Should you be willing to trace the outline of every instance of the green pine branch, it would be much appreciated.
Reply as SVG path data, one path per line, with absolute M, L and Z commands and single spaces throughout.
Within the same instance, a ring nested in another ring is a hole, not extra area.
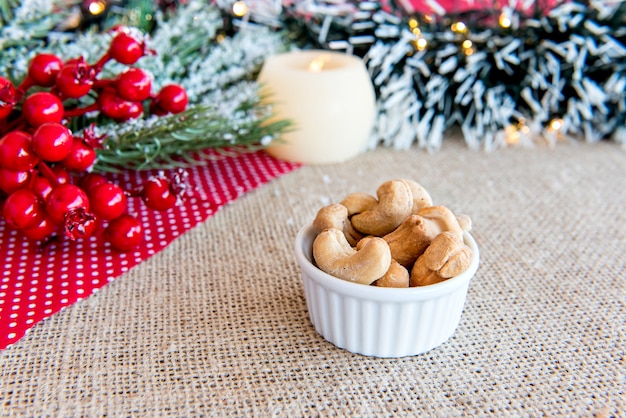
M 291 122 L 283 120 L 273 121 L 266 117 L 259 117 L 255 115 L 260 107 L 260 103 L 245 103 L 232 116 L 220 116 L 211 106 L 194 106 L 182 113 L 158 118 L 153 125 L 139 130 L 129 129 L 115 137 L 106 138 L 102 149 L 97 149 L 97 160 L 93 171 L 104 172 L 117 172 L 128 170 L 172 169 L 202 165 L 221 156 L 230 156 L 245 152 L 252 152 L 264 148 L 269 142 L 277 140 L 281 134 L 290 128 Z M 233 119 L 240 121 L 233 124 Z
M 0 0 L 0 29 L 6 25 L 14 18 L 15 14 L 15 10 L 20 4 L 20 0 Z

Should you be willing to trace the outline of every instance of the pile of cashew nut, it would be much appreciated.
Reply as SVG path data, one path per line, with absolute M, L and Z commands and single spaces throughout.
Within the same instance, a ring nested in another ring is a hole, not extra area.
M 471 230 L 471 219 L 466 215 L 457 216 L 445 206 L 433 206 L 431 196 L 420 184 L 412 180 L 396 179 L 382 183 L 377 190 L 377 197 L 364 193 L 352 193 L 339 203 L 331 204 L 320 209 L 312 223 L 316 235 L 313 245 L 313 257 L 318 268 L 331 275 L 351 282 L 382 287 L 415 287 L 437 283 L 458 275 L 469 268 L 473 251 L 463 242 L 463 232 Z

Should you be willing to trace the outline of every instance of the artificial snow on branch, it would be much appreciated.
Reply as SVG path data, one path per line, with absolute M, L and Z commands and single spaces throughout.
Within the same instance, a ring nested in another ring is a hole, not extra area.
M 256 77 L 265 57 L 284 50 L 287 44 L 281 34 L 260 25 L 235 34 L 227 33 L 222 16 L 218 9 L 200 0 L 191 0 L 172 10 L 157 10 L 153 12 L 154 30 L 146 34 L 136 28 L 128 28 L 135 38 L 144 40 L 147 48 L 154 52 L 141 58 L 134 66 L 142 69 L 151 75 L 153 89 L 158 90 L 169 84 L 178 84 L 184 88 L 189 100 L 186 114 L 163 118 L 147 116 L 120 123 L 105 118 L 96 112 L 73 118 L 70 126 L 76 135 L 96 122 L 98 136 L 105 136 L 104 149 L 98 150 L 99 158 L 94 166 L 95 170 L 115 170 L 116 161 L 120 168 L 144 169 L 174 166 L 173 160 L 179 160 L 176 166 L 202 161 L 201 149 L 228 148 L 232 151 L 255 150 L 276 138 L 290 125 L 285 121 L 266 123 L 271 108 L 261 102 Z M 51 6 L 45 8 L 41 1 L 28 0 L 15 12 L 16 20 L 1 29 L 0 44 L 7 47 L 0 56 L 0 74 L 15 81 L 16 85 L 25 77 L 32 57 L 43 52 L 54 53 L 64 60 L 81 57 L 89 63 L 95 63 L 107 50 L 116 31 L 89 30 L 82 32 L 53 32 L 60 19 L 49 20 Z M 128 67 L 113 60 L 106 63 L 101 72 L 101 78 L 114 78 Z M 67 104 L 74 107 L 87 108 L 94 105 L 95 97 L 88 95 Z M 21 45 L 11 43 L 17 33 L 29 33 Z M 43 12 L 27 14 L 26 7 Z M 192 159 L 187 158 L 187 152 L 194 154 Z

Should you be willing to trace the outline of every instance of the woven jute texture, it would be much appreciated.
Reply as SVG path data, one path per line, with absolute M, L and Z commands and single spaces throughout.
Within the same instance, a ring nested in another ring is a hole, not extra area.
M 613 143 L 587 144 L 578 143 L 499 150 L 491 153 L 470 150 L 460 141 L 449 139 L 440 152 L 373 150 L 343 164 L 302 167 L 238 199 L 163 250 L 93 295 L 39 324 L 19 342 L 0 353 L 0 405 L 2 416 L 51 417 L 340 416 L 576 416 L 599 417 L 624 416 L 626 410 L 624 341 L 626 316 L 626 152 Z M 356 191 L 373 193 L 382 181 L 394 178 L 413 178 L 429 190 L 435 202 L 473 217 L 473 233 L 481 250 L 481 265 L 470 287 L 460 325 L 451 339 L 426 354 L 395 359 L 371 358 L 341 350 L 319 336 L 310 322 L 293 250 L 297 229 L 312 219 L 319 208 Z

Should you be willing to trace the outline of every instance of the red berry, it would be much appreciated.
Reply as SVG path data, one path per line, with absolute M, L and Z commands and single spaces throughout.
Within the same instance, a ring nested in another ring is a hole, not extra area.
M 64 166 L 58 165 L 54 165 L 51 170 L 57 185 L 62 184 L 70 183 L 71 181 L 71 176 L 69 172 L 62 167 Z
M 100 184 L 108 182 L 107 178 L 101 174 L 95 173 L 89 173 L 83 177 L 80 181 L 80 187 L 89 195 L 91 189 Z
M 14 228 L 19 229 L 28 228 L 39 224 L 45 216 L 45 214 L 40 200 L 36 194 L 30 190 L 26 189 L 19 189 L 8 196 L 3 206 L 3 216 L 7 223 Z
M 70 98 L 79 98 L 88 94 L 93 86 L 96 75 L 94 69 L 81 59 L 71 63 L 66 63 L 59 72 L 56 78 L 56 85 L 60 93 L 64 96 Z
M 104 233 L 105 238 L 109 241 L 114 248 L 124 252 L 129 251 L 139 246 L 143 241 L 143 229 L 140 222 L 134 217 L 128 214 L 124 214 L 110 222 Z
M 69 129 L 58 123 L 43 123 L 34 133 L 32 139 L 32 145 L 33 149 L 41 159 L 51 162 L 55 162 L 60 161 L 67 157 L 72 151 L 73 138 Z
M 129 101 L 119 97 L 114 89 L 105 89 L 98 95 L 98 105 L 101 112 L 106 116 L 118 122 L 122 122 L 139 117 L 143 112 L 143 106 L 138 102 Z
M 15 89 L 13 84 L 9 80 L 5 78 L 0 76 L 0 120 L 7 118 L 14 108 L 16 101 Z
M 164 86 L 158 94 L 153 105 L 153 109 L 155 114 L 160 115 L 170 113 L 175 114 L 183 112 L 186 108 L 188 103 L 188 97 L 184 88 L 175 84 Z
M 42 199 L 42 201 L 45 201 L 50 193 L 53 189 L 52 185 L 48 179 L 39 175 L 34 177 L 30 183 L 30 189 Z
M 32 240 L 43 240 L 51 236 L 55 231 L 57 227 L 51 220 L 50 218 L 46 216 L 36 225 L 26 228 L 21 229 L 21 232 L 28 238 Z
M 96 154 L 93 148 L 85 143 L 79 138 L 74 138 L 72 144 L 71 153 L 60 163 L 67 169 L 71 171 L 81 172 L 85 171 L 92 166 L 96 158 Z
M 25 132 L 19 131 L 11 131 L 0 139 L 0 166 L 9 170 L 22 171 L 26 171 L 31 169 L 38 163 L 39 159 L 32 149 L 31 142 L 31 136 Z
M 87 213 L 89 210 L 89 201 L 87 196 L 84 191 L 77 186 L 68 183 L 59 185 L 52 190 L 46 200 L 46 210 L 52 221 L 56 224 L 63 224 L 67 213 L 73 210 L 82 209 Z
M 28 72 L 28 76 L 36 85 L 44 87 L 50 87 L 55 84 L 56 78 L 63 65 L 62 59 L 53 54 L 42 53 L 35 56 L 30 63 Z
M 109 48 L 110 57 L 123 64 L 131 65 L 136 63 L 144 54 L 145 49 L 143 43 L 137 40 L 128 33 L 121 32 L 114 37 Z
M 178 200 L 176 194 L 172 192 L 169 181 L 162 177 L 151 177 L 146 182 L 141 193 L 141 196 L 146 206 L 154 210 L 161 211 L 166 211 L 175 206 Z
M 99 184 L 91 189 L 88 193 L 91 209 L 91 210 L 95 215 L 104 220 L 111 220 L 117 218 L 127 211 L 127 197 L 123 190 L 115 184 L 107 182 Z
M 152 85 L 152 80 L 149 74 L 139 68 L 130 68 L 116 78 L 116 89 L 119 96 L 125 100 L 134 101 L 142 101 L 147 99 L 150 97 Z
M 24 101 L 22 108 L 22 113 L 27 122 L 33 127 L 37 127 L 45 123 L 59 123 L 63 120 L 64 108 L 62 102 L 56 95 L 48 92 L 37 92 L 28 96 Z
M 19 189 L 26 188 L 28 185 L 31 178 L 31 171 L 14 171 L 0 168 L 0 189 L 6 193 L 11 193 Z

